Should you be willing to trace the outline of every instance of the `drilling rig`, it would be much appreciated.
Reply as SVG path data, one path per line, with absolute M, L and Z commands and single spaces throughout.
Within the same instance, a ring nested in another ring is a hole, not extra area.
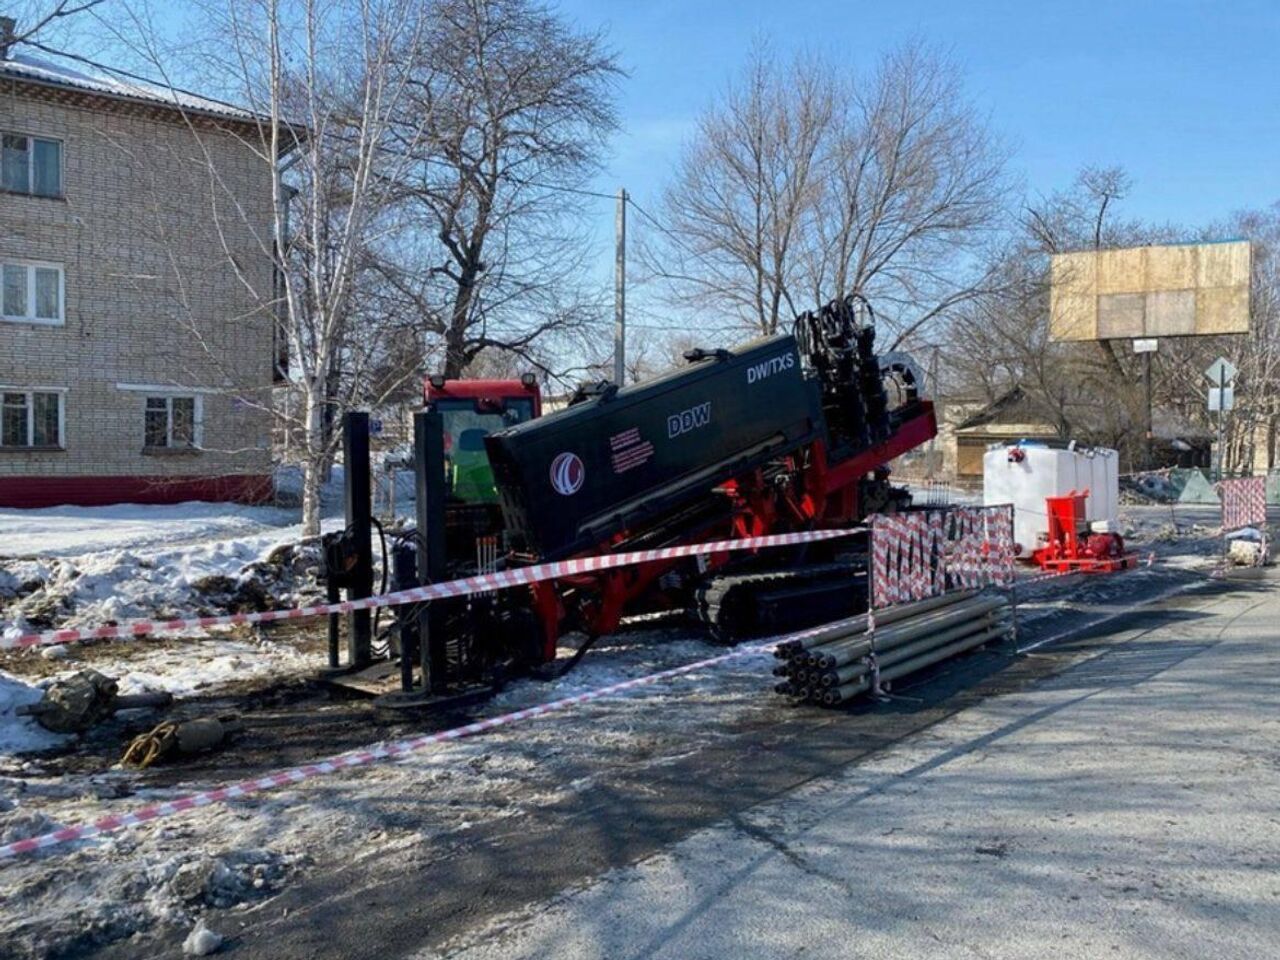
M 909 494 L 889 484 L 888 463 L 933 438 L 937 424 L 918 369 L 906 355 L 876 355 L 874 314 L 866 300 L 854 294 L 796 318 L 792 331 L 731 349 L 695 349 L 685 354 L 687 365 L 656 380 L 625 387 L 605 381 L 578 389 L 566 408 L 538 417 L 540 406 L 527 380 L 480 387 L 433 377 L 416 423 L 419 528 L 416 532 L 418 582 L 556 560 L 799 531 L 854 527 L 868 514 L 909 507 Z M 793 548 L 653 561 L 432 604 L 429 611 L 398 617 L 404 694 L 414 685 L 409 663 L 421 659 L 420 697 L 447 698 L 463 690 L 491 687 L 510 675 L 547 670 L 566 631 L 579 631 L 587 636 L 571 666 L 598 636 L 614 631 L 624 616 L 664 610 L 685 611 L 723 641 L 796 629 L 867 609 L 867 542 L 856 536 Z M 471 424 L 460 431 L 448 421 L 451 409 Z

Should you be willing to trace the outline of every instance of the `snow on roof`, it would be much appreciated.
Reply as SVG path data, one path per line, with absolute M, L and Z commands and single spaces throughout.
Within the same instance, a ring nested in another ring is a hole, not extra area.
M 12 54 L 6 59 L 0 59 L 0 78 L 9 77 L 57 87 L 95 93 L 118 99 L 162 106 L 243 121 L 254 122 L 257 118 L 254 113 L 227 103 L 155 83 L 98 72 L 90 72 L 88 67 L 72 67 L 24 54 Z

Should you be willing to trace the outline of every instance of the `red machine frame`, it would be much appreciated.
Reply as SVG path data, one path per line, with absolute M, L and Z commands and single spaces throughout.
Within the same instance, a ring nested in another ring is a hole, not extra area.
M 793 530 L 843 526 L 860 522 L 858 482 L 899 456 L 926 443 L 937 431 L 933 402 L 921 400 L 918 414 L 901 424 L 890 439 L 833 465 L 829 461 L 825 443 L 816 442 L 791 455 L 799 482 L 791 488 L 765 483 L 760 471 L 725 483 L 717 491 L 730 499 L 735 507 L 727 529 L 719 525 L 702 531 L 686 542 L 699 542 L 788 532 Z M 653 585 L 682 560 L 664 560 L 533 585 L 534 609 L 543 627 L 545 660 L 554 660 L 565 608 L 562 596 L 565 587 L 588 594 L 591 598 L 579 605 L 583 627 L 592 635 L 609 633 L 617 627 L 628 604 L 645 595 L 653 596 Z M 630 532 L 623 531 L 591 553 L 606 553 L 627 540 Z M 717 569 L 730 559 L 727 553 L 707 555 L 706 569 Z
M 423 401 L 429 405 L 435 400 L 450 398 L 502 400 L 528 396 L 533 402 L 533 414 L 535 418 L 541 416 L 541 392 L 534 377 L 528 376 L 517 379 L 446 380 L 442 377 L 434 376 L 424 380 Z

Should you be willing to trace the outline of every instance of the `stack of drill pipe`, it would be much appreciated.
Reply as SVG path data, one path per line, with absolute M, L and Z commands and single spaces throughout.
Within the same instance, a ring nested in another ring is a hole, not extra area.
M 867 633 L 867 616 L 855 617 L 814 632 L 803 640 L 780 644 L 774 655 L 785 662 L 773 672 L 784 679 L 775 686 L 775 691 L 796 700 L 833 706 L 855 698 L 873 688 L 878 680 L 880 686 L 941 660 L 1005 636 L 1011 627 L 1005 617 L 1007 602 L 1001 597 L 979 596 L 976 591 L 964 591 L 876 612 L 874 634 Z

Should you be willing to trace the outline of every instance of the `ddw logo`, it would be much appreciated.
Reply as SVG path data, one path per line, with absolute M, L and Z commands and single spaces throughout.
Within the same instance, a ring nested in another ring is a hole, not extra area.
M 673 438 L 677 436 L 708 425 L 711 418 L 710 401 L 708 401 L 668 417 L 668 439 Z
M 748 384 L 753 384 L 772 375 L 791 368 L 795 366 L 795 355 L 789 352 L 784 354 L 774 357 L 752 366 L 747 369 L 747 378 Z

